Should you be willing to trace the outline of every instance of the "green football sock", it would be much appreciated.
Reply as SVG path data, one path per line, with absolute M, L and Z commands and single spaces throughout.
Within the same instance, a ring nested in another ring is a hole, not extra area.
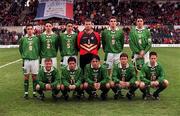
M 28 92 L 29 86 L 29 80 L 24 80 L 24 91 L 27 92 Z

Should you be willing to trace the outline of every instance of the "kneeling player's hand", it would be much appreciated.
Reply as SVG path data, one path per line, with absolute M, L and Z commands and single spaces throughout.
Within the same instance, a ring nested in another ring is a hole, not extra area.
M 156 88 L 159 84 L 159 82 L 157 81 L 152 81 L 151 83 L 151 87 Z
M 72 85 L 69 85 L 69 89 L 72 90 Z
M 99 90 L 100 88 L 100 83 L 94 83 L 94 86 L 96 90 Z
M 73 91 L 74 89 L 75 91 L 76 86 L 75 85 L 71 85 Z
M 130 86 L 129 82 L 125 82 L 125 87 L 129 87 Z
M 52 89 L 50 84 L 46 84 L 46 86 L 45 84 L 46 90 L 51 90 Z
M 119 82 L 121 88 L 125 88 L 126 84 L 126 82 L 122 81 Z
M 154 83 L 157 88 L 159 86 L 159 82 L 157 81 L 154 82 Z

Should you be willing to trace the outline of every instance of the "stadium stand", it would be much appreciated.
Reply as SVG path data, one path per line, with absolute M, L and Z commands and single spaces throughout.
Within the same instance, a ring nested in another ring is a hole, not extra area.
M 148 25 L 152 33 L 153 43 L 170 43 L 168 44 L 175 43 L 180 43 L 179 37 L 180 39 L 179 29 L 174 29 L 173 26 L 176 25 L 180 25 L 180 2 L 176 1 L 170 2 L 162 1 L 164 2 L 159 1 L 138 1 L 120 0 L 105 0 L 88 0 L 91 2 L 87 2 L 87 0 L 74 0 L 74 23 L 77 25 L 82 25 L 84 21 L 87 17 L 92 19 L 94 25 L 107 25 L 108 18 L 113 15 L 117 17 L 119 25 L 126 27 L 134 24 L 135 18 L 139 15 L 144 16 L 145 24 Z M 38 5 L 38 0 L 30 0 L 27 6 L 27 0 L 1 0 L 0 5 L 0 26 L 24 26 L 27 24 L 31 23 L 35 25 L 43 25 L 45 22 L 41 20 L 35 21 L 34 18 L 35 18 Z M 21 37 L 22 33 L 8 31 L 5 29 L 0 29 L 0 44 L 13 44 L 17 43 L 18 39 L 13 40 L 11 35 L 17 34 L 19 39 Z M 57 24 L 62 25 L 67 21 L 66 19 L 52 18 L 47 21 L 53 22 L 52 23 L 56 22 Z M 55 28 L 54 30 L 58 32 L 64 30 L 63 26 L 62 28 Z M 95 28 L 99 33 L 103 28 L 101 27 L 99 28 Z M 41 31 L 36 30 L 36 34 L 40 34 Z M 125 31 L 128 31 L 128 28 L 124 28 Z M 126 42 L 128 44 L 128 38 Z M 10 33 L 9 35 L 6 33 Z

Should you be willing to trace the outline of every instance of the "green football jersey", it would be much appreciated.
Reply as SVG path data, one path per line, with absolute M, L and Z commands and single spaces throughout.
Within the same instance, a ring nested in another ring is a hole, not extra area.
M 45 32 L 41 34 L 39 38 L 40 38 L 40 54 L 41 58 L 50 58 L 55 57 L 57 56 L 58 46 L 58 36 L 54 33 L 53 32 L 49 35 L 45 34 L 47 33 Z
M 80 86 L 82 82 L 83 74 L 81 68 L 77 67 L 76 68 L 75 70 L 70 70 L 68 66 L 64 67 L 63 66 L 61 73 L 62 71 L 62 84 L 64 84 L 64 86 L 68 87 L 69 85 L 73 85 Z
M 116 82 L 114 83 L 119 83 L 119 81 L 130 82 L 132 84 L 134 84 L 137 79 L 135 70 L 133 66 L 129 64 L 126 65 L 126 68 L 122 68 L 121 64 L 119 62 L 118 64 L 114 64 L 113 69 L 112 77 L 112 81 Z
M 151 81 L 155 81 L 156 80 L 160 82 L 161 83 L 164 79 L 164 75 L 165 77 L 164 71 L 161 65 L 159 64 L 161 63 L 157 63 L 156 62 L 155 67 L 153 67 L 149 64 L 151 63 L 149 62 L 145 64 L 144 64 L 140 72 L 140 80 L 146 83 L 146 84 L 150 84 Z
M 78 54 L 77 45 L 77 34 L 73 32 L 71 32 L 73 33 L 69 35 L 69 34 L 66 33 L 68 32 L 63 32 L 65 33 L 61 33 L 60 36 L 60 52 L 62 57 L 66 56 L 70 56 L 77 55 Z
M 37 85 L 38 83 L 41 87 L 42 88 L 46 87 L 45 86 L 45 84 L 49 84 L 53 87 L 56 87 L 60 82 L 61 84 L 61 79 L 59 73 L 59 71 L 54 67 L 52 67 L 50 71 L 47 71 L 44 66 L 42 66 L 39 71 L 37 81 L 36 79 Z
M 91 65 L 92 64 L 87 64 L 85 68 L 85 72 L 84 77 L 87 83 L 88 82 L 90 84 L 92 84 L 96 82 L 98 82 L 102 84 L 104 84 L 108 83 L 110 79 L 109 80 L 109 76 L 108 76 L 106 67 L 102 65 L 100 65 L 98 69 L 93 69 Z
M 107 29 L 105 29 L 102 33 L 102 45 L 105 53 L 118 53 L 122 52 L 124 45 L 124 35 L 122 30 L 118 28 L 115 29 L 115 31 L 113 31 L 109 28 Z
M 137 27 L 133 26 L 131 29 L 129 36 L 130 48 L 132 50 L 133 54 L 140 54 L 138 53 L 142 50 L 146 51 L 144 52 L 146 53 L 150 50 L 152 42 L 151 44 L 151 36 L 150 32 L 147 28 L 137 29 Z
M 22 59 L 35 60 L 39 58 L 39 51 L 40 53 L 39 48 L 39 39 L 35 36 L 33 35 L 32 37 L 28 37 L 28 35 L 26 35 L 20 39 L 19 44 L 19 51 L 21 55 Z

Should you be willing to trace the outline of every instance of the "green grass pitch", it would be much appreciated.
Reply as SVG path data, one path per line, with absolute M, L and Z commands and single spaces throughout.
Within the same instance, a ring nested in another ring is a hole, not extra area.
M 159 52 L 158 53 L 159 60 L 163 66 L 166 74 L 166 78 L 170 83 L 169 87 L 164 91 L 160 94 L 161 101 L 156 101 L 152 100 L 144 101 L 141 98 L 141 93 L 138 89 L 136 92 L 136 97 L 131 101 L 126 100 L 128 99 L 113 100 L 113 95 L 112 91 L 109 92 L 108 101 L 103 101 L 99 100 L 89 101 L 87 99 L 80 101 L 76 101 L 75 99 L 71 99 L 67 102 L 62 99 L 61 98 L 58 102 L 54 102 L 51 98 L 51 93 L 49 92 L 46 93 L 46 98 L 44 102 L 31 98 L 28 100 L 23 100 L 23 75 L 21 67 L 22 63 L 21 61 L 7 66 L 0 69 L 0 116 L 76 116 L 74 115 L 83 116 L 179 116 L 180 112 L 180 48 L 154 48 L 151 50 Z M 16 60 L 21 59 L 17 48 L 13 49 L 0 49 L 0 66 Z M 125 48 L 124 52 L 126 52 L 130 55 L 130 48 Z M 100 49 L 100 55 L 102 60 L 103 55 L 102 51 Z M 30 87 L 30 98 L 32 95 L 32 87 Z

